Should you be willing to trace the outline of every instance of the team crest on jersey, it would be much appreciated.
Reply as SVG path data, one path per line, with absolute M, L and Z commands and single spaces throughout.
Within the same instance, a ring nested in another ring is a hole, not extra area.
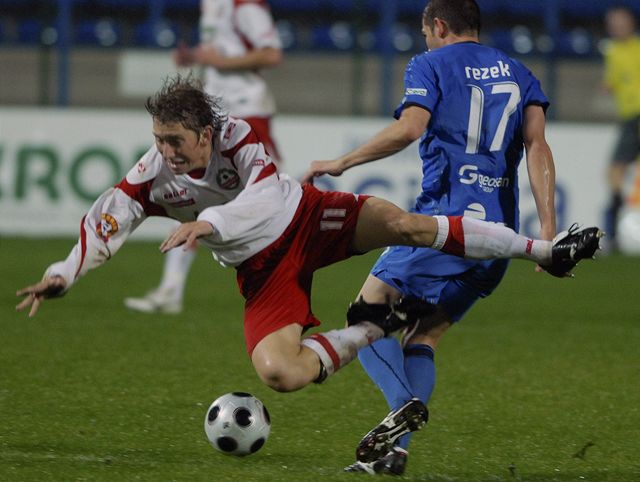
M 216 180 L 219 186 L 223 189 L 227 190 L 231 190 L 237 188 L 240 182 L 239 176 L 237 172 L 231 169 L 223 168 L 218 171 L 216 175 Z
M 114 217 L 106 213 L 102 213 L 100 225 L 96 229 L 98 235 L 105 241 L 106 241 L 118 231 L 118 223 Z

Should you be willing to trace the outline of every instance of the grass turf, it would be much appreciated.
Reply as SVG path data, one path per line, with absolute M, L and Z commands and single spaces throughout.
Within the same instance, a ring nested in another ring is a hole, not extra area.
M 180 316 L 156 316 L 127 312 L 121 303 L 124 296 L 142 294 L 158 280 L 162 262 L 156 244 L 130 242 L 110 263 L 85 277 L 63 300 L 47 301 L 33 320 L 13 311 L 15 289 L 39 280 L 46 265 L 67 255 L 73 240 L 0 239 L 0 480 L 125 480 L 246 481 L 362 480 L 368 476 L 342 473 L 342 468 L 353 461 L 356 442 L 388 411 L 382 397 L 355 362 L 323 384 L 289 394 L 278 394 L 261 385 L 243 348 L 242 303 L 232 270 L 220 269 L 204 251 L 200 252 L 188 282 L 185 311 Z M 638 288 L 639 259 L 613 256 L 579 266 L 575 280 L 559 280 L 532 272 L 533 265 L 515 261 L 495 295 L 477 304 L 464 321 L 449 332 L 437 351 L 438 383 L 430 405 L 431 423 L 414 438 L 404 480 L 437 481 L 640 481 L 640 300 Z M 260 453 L 244 458 L 232 458 L 215 452 L 207 443 L 202 426 L 206 408 L 215 397 L 230 391 L 248 391 L 263 399 L 274 421 L 270 439 Z M 340 327 L 347 307 L 376 257 L 369 254 L 326 269 L 316 275 L 313 306 L 325 329 Z

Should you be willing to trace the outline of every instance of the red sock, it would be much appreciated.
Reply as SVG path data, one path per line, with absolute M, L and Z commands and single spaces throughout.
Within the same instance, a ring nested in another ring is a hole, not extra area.
M 464 230 L 462 220 L 463 216 L 447 216 L 449 223 L 449 229 L 446 240 L 441 250 L 443 252 L 461 257 L 465 257 L 465 247 Z

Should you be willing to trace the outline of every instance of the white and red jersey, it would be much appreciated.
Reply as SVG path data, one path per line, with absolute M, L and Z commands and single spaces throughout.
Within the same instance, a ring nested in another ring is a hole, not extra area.
M 281 49 L 280 39 L 269 10 L 268 4 L 263 0 L 201 0 L 200 37 L 201 45 L 212 47 L 225 57 L 237 57 L 242 56 L 255 49 L 270 47 Z M 237 117 L 269 117 L 275 113 L 275 101 L 260 73 L 256 71 L 220 71 L 208 65 L 205 70 L 205 89 L 209 94 L 222 97 L 230 115 Z
M 154 144 L 119 184 L 103 193 L 94 203 L 81 223 L 80 239 L 65 261 L 55 263 L 47 269 L 45 276 L 61 275 L 66 281 L 68 289 L 77 278 L 111 258 L 135 229 L 149 216 L 165 216 L 184 222 L 202 220 L 210 222 L 214 228 L 213 234 L 198 241 L 212 251 L 214 256 L 223 266 L 236 266 L 268 246 L 283 233 L 293 218 L 302 196 L 302 190 L 299 183 L 285 175 L 279 175 L 275 165 L 247 123 L 239 119 L 229 118 L 214 141 L 212 158 L 205 170 L 175 176 L 168 167 Z

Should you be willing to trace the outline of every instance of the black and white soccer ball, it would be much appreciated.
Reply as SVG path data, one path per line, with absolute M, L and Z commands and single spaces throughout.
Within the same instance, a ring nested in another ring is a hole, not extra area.
M 225 454 L 243 456 L 254 453 L 264 445 L 270 433 L 271 423 L 269 414 L 265 406 L 260 400 L 248 393 L 240 392 L 233 392 L 221 396 L 212 403 L 205 416 L 204 426 L 207 437 L 214 448 Z

